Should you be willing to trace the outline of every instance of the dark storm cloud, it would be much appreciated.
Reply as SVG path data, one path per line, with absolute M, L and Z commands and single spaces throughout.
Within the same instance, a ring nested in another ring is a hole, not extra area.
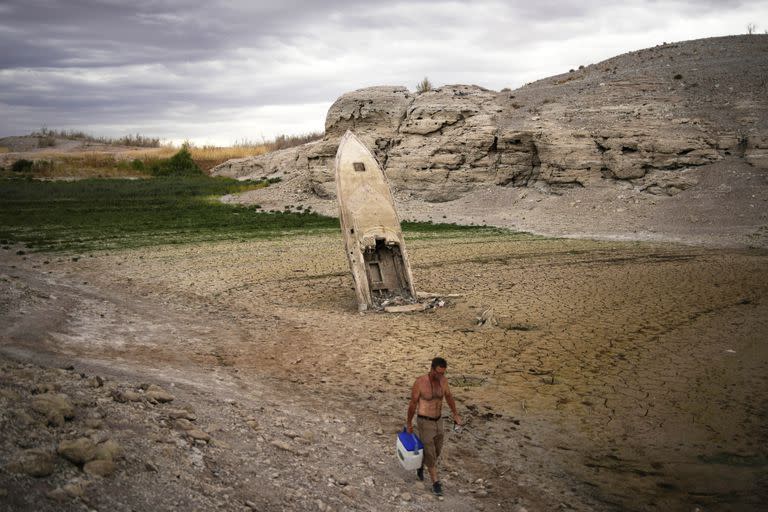
M 209 1 L 72 1 L 27 0 L 0 3 L 0 136 L 25 132 L 45 124 L 54 128 L 77 128 L 82 123 L 104 130 L 123 130 L 128 126 L 155 126 L 182 139 L 188 130 L 202 132 L 212 123 L 235 124 L 234 116 L 253 116 L 253 127 L 268 132 L 282 128 L 272 106 L 284 106 L 300 118 L 299 105 L 311 105 L 311 126 L 322 128 L 323 109 L 345 91 L 372 85 L 412 85 L 426 74 L 437 83 L 473 83 L 498 88 L 512 86 L 595 59 L 661 42 L 670 32 L 680 39 L 713 35 L 722 13 L 757 13 L 761 15 L 738 22 L 741 26 L 767 18 L 762 2 L 714 1 L 662 2 L 648 1 L 606 2 L 541 0 L 536 2 L 430 0 L 390 2 L 364 2 L 352 0 L 255 2 Z M 281 129 L 297 129 L 296 119 Z M 648 33 L 657 34 L 659 40 L 647 38 Z

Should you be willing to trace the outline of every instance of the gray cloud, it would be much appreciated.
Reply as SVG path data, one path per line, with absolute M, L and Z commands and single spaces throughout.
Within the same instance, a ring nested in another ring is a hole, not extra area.
M 665 2 L 633 0 L 618 5 L 605 1 L 542 0 L 535 2 L 421 0 L 389 3 L 336 0 L 325 2 L 286 0 L 280 2 L 182 1 L 66 1 L 29 0 L 4 2 L 0 9 L 0 135 L 24 133 L 45 125 L 53 128 L 98 130 L 100 135 L 117 135 L 146 128 L 176 140 L 191 136 L 227 144 L 252 132 L 269 137 L 287 130 L 322 130 L 324 109 L 342 93 L 365 86 L 384 84 L 412 86 L 426 74 L 435 83 L 475 83 L 493 88 L 511 87 L 577 66 L 661 42 L 744 32 L 747 23 L 768 19 L 766 2 L 723 0 Z

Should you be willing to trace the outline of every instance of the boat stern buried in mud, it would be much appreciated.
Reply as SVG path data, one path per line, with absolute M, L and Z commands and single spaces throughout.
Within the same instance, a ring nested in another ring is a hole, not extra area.
M 380 309 L 390 303 L 413 303 L 416 297 L 412 275 L 401 229 L 392 194 L 383 170 L 371 152 L 351 131 L 347 131 L 340 141 L 335 161 L 335 176 L 341 226 L 346 254 L 353 277 L 359 310 Z

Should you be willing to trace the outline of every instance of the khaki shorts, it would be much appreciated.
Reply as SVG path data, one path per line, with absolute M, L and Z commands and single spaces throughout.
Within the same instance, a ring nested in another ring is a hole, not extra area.
M 421 418 L 417 418 L 417 426 L 418 434 L 424 446 L 423 465 L 429 467 L 435 467 L 439 456 L 442 450 L 444 438 L 443 429 L 443 423 L 441 419 L 436 421 Z

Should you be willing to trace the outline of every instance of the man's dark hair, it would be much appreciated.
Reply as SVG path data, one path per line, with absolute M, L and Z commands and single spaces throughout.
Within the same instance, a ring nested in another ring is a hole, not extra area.
M 432 361 L 431 366 L 432 370 L 438 368 L 436 367 L 447 368 L 447 362 L 444 358 L 440 357 L 435 357 Z

